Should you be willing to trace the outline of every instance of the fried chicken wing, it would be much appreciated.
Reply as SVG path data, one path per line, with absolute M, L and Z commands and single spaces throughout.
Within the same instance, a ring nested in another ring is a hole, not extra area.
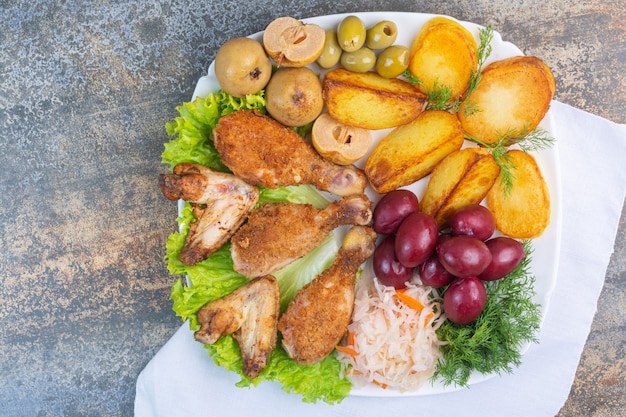
M 371 202 L 364 194 L 347 197 L 331 203 L 325 209 L 318 209 L 308 204 L 274 203 L 262 205 L 249 216 L 248 221 L 231 238 L 231 255 L 236 271 L 249 278 L 270 274 L 306 254 L 321 243 L 330 232 L 342 225 L 362 225 L 369 224 L 371 220 Z
M 376 234 L 371 227 L 357 226 L 350 229 L 345 237 L 336 259 L 333 264 L 302 289 L 290 303 L 278 323 L 278 330 L 283 334 L 282 344 L 289 356 L 300 364 L 310 364 L 318 362 L 331 353 L 346 332 L 351 318 L 354 303 L 356 275 L 361 264 L 374 253 Z
M 219 172 L 198 164 L 183 163 L 174 167 L 173 174 L 161 174 L 159 178 L 159 185 L 164 196 L 170 200 L 182 199 L 191 202 L 193 206 L 193 213 L 197 220 L 190 224 L 190 229 L 180 255 L 181 261 L 187 265 L 193 265 L 205 259 L 222 246 L 242 224 L 258 202 L 259 194 L 257 187 L 250 185 L 231 174 Z
M 277 322 L 279 314 L 279 287 L 275 278 L 271 275 L 254 279 L 223 298 L 212 301 L 201 308 L 197 314 L 201 327 L 194 335 L 195 339 L 201 343 L 212 344 L 216 342 L 224 335 L 231 334 L 239 344 L 242 360 L 243 373 L 250 378 L 256 378 L 266 365 L 270 354 L 276 345 L 277 333 Z
M 315 149 L 292 129 L 284 126 L 270 118 L 259 113 L 241 110 L 222 117 L 213 131 L 214 144 L 220 155 L 222 162 L 236 175 L 249 183 L 273 189 L 282 186 L 305 184 L 310 184 L 321 190 L 341 196 L 363 193 L 367 183 L 364 172 L 353 166 L 340 166 L 322 158 Z

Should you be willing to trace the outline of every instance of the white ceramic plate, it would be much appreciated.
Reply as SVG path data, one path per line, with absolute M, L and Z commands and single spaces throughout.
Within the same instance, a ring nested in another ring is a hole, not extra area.
M 556 279 L 560 249 L 561 223 L 561 186 L 558 150 L 556 145 L 551 148 L 534 154 L 540 166 L 551 193 L 551 223 L 540 238 L 533 240 L 534 253 L 532 257 L 531 270 L 536 278 L 535 288 L 536 294 L 534 298 L 535 302 L 541 305 L 542 318 L 545 318 Z M 436 15 L 415 13 L 391 12 L 370 12 L 368 13 L 349 13 L 359 16 L 368 27 L 382 20 L 391 20 L 398 25 L 398 36 L 395 44 L 409 46 L 423 24 Z M 403 393 L 392 389 L 384 390 L 374 385 L 353 389 L 351 394 L 357 396 L 402 396 L 429 395 L 455 391 L 461 388 L 454 386 L 445 387 L 436 381 L 433 385 L 427 384 L 418 390 Z M 495 32 L 492 42 L 492 52 L 485 64 L 505 58 L 523 54 L 516 46 L 509 42 L 503 41 L 499 33 Z M 193 96 L 205 96 L 220 89 L 215 77 L 212 63 L 207 74 L 198 81 Z M 335 28 L 347 14 L 337 14 L 306 19 L 302 20 L 307 23 L 315 23 L 324 28 Z M 557 138 L 550 111 L 539 126 L 550 133 L 553 138 Z M 427 183 L 426 178 L 406 188 L 412 190 L 421 198 Z M 491 374 L 485 375 L 476 372 L 470 376 L 469 385 L 475 384 L 495 376 Z M 460 22 L 478 39 L 479 30 L 483 27 L 474 23 Z M 373 142 L 371 149 L 389 130 L 373 131 Z M 381 197 L 368 188 L 367 193 L 374 202 Z M 355 164 L 362 168 L 367 157 L 365 157 Z M 250 36 L 250 37 L 261 41 L 261 32 Z M 323 73 L 321 68 L 313 64 L 311 69 Z M 530 344 L 522 347 L 522 353 L 526 351 Z M 365 268 L 366 275 L 372 269 Z

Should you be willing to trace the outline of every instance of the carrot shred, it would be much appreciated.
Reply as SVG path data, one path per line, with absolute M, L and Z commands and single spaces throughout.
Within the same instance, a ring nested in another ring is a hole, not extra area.
M 376 380 L 371 381 L 376 385 L 380 386 L 383 389 L 387 389 L 388 385 L 385 383 L 381 383 Z
M 426 328 L 428 324 L 428 321 L 434 317 L 434 313 L 433 312 L 429 312 L 424 320 L 424 322 L 423 327 Z
M 338 345 L 337 344 L 336 349 L 339 351 L 347 354 L 353 357 L 358 355 L 358 352 L 354 349 L 349 347 Z
M 419 312 L 423 310 L 424 306 L 422 303 L 412 297 L 407 295 L 403 292 L 399 291 L 395 293 L 395 296 L 403 302 L 403 303 Z
M 348 332 L 348 345 L 350 346 L 354 346 L 354 334 L 352 332 Z

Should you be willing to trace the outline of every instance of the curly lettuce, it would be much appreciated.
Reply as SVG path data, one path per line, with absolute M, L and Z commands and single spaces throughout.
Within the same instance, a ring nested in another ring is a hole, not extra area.
M 221 117 L 238 110 L 255 110 L 265 114 L 265 101 L 263 91 L 243 98 L 236 98 L 220 90 L 216 93 L 203 97 L 198 97 L 193 101 L 184 103 L 176 108 L 180 115 L 173 121 L 165 124 L 167 134 L 176 138 L 164 144 L 164 150 L 162 154 L 162 163 L 167 164 L 172 168 L 178 164 L 184 162 L 201 164 L 220 171 L 229 171 L 221 161 L 218 153 L 213 145 L 212 131 Z
M 228 294 L 248 281 L 244 276 L 234 271 L 229 242 L 205 260 L 189 267 L 180 261 L 179 256 L 189 230 L 189 225 L 195 220 L 190 203 L 185 203 L 178 219 L 179 229 L 168 237 L 165 257 L 170 274 L 187 277 L 177 279 L 172 287 L 170 298 L 173 302 L 173 310 L 184 321 L 188 321 L 190 329 L 194 331 L 200 328 L 197 318 L 197 312 L 204 304 Z M 287 356 L 279 341 L 270 358 L 268 364 L 258 377 L 252 380 L 243 374 L 239 348 L 232 336 L 224 336 L 215 344 L 205 346 L 215 363 L 239 374 L 241 379 L 237 386 L 242 387 L 257 385 L 263 381 L 277 381 L 286 392 L 301 395 L 303 402 L 323 401 L 331 404 L 338 403 L 349 395 L 352 385 L 343 375 L 340 362 L 332 354 L 314 365 L 300 365 Z M 174 121 L 166 124 L 167 133 L 175 138 L 166 143 L 162 156 L 162 162 L 172 168 L 181 162 L 198 163 L 220 171 L 227 171 L 213 145 L 212 132 L 220 117 L 237 110 L 244 109 L 265 112 L 263 92 L 238 99 L 221 91 L 176 107 L 180 115 Z M 340 246 L 332 233 L 319 246 L 306 256 L 275 273 L 281 292 L 281 308 L 285 308 L 299 289 L 331 265 Z M 270 189 L 260 188 L 260 203 L 271 202 L 307 203 L 323 209 L 329 201 L 312 186 L 302 185 Z

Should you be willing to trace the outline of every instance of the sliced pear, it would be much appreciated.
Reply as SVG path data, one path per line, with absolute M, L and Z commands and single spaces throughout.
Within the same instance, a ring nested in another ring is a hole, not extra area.
M 346 125 L 335 120 L 327 113 L 323 113 L 314 122 L 311 134 L 312 136 L 312 144 L 321 156 L 339 165 L 348 165 L 354 163 L 366 154 L 369 149 L 372 139 L 371 133 L 368 129 L 364 129 Z
M 291 67 L 302 67 L 310 64 L 316 60 L 321 54 L 323 50 L 325 41 L 325 30 L 318 25 L 314 24 L 306 24 L 292 17 L 285 16 L 273 20 L 266 28 L 263 35 L 263 45 L 266 52 L 276 63 L 278 67 L 282 66 Z

